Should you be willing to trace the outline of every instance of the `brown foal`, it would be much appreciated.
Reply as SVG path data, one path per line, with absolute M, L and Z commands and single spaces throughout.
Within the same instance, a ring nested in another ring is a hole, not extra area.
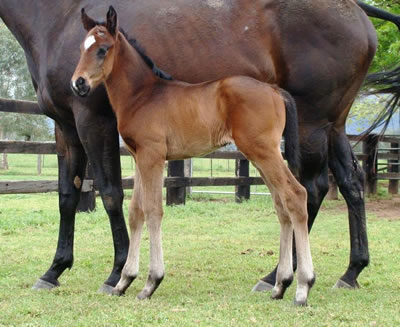
M 139 299 L 150 298 L 164 277 L 164 269 L 161 230 L 163 173 L 165 160 L 183 159 L 208 153 L 230 142 L 234 142 L 238 148 L 257 168 L 272 194 L 281 226 L 280 253 L 276 284 L 272 292 L 272 298 L 280 300 L 293 279 L 292 252 L 293 230 L 295 235 L 298 268 L 295 304 L 305 305 L 309 291 L 315 280 L 309 243 L 307 224 L 306 191 L 297 181 L 285 164 L 280 151 L 280 140 L 284 134 L 289 165 L 296 169 L 299 152 L 296 109 L 292 98 L 287 92 L 248 77 L 239 76 L 198 84 L 191 84 L 169 80 L 166 74 L 156 68 L 153 62 L 143 52 L 136 43 L 132 44 L 118 28 L 117 14 L 111 6 L 105 23 L 97 23 L 82 10 L 82 22 L 88 33 L 81 47 L 81 57 L 71 81 L 71 87 L 78 96 L 85 96 L 99 85 L 104 84 L 117 119 L 119 132 L 136 162 L 135 187 L 129 210 L 129 219 L 131 238 L 128 257 L 119 282 L 113 290 L 113 294 L 122 295 L 139 273 L 139 249 L 143 224 L 147 223 L 150 239 L 150 265 L 147 283 L 139 295 Z

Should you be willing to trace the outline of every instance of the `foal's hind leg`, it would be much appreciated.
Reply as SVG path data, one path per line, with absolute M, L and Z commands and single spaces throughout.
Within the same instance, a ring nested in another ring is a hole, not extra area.
M 121 274 L 121 278 L 112 292 L 113 295 L 122 295 L 130 285 L 137 277 L 139 270 L 139 262 L 140 244 L 144 219 L 144 214 L 142 206 L 142 187 L 139 169 L 136 169 L 136 173 L 134 187 L 134 193 L 131 200 L 129 210 L 129 224 L 131 232 L 131 240 L 130 240 L 128 256 L 127 260 Z
M 263 151 L 264 155 L 256 155 L 248 156 L 250 160 L 254 161 L 265 179 L 273 194 L 278 195 L 282 206 L 278 204 L 277 208 L 284 211 L 290 218 L 294 229 L 297 252 L 298 272 L 297 278 L 298 282 L 295 300 L 296 305 L 306 305 L 309 291 L 315 280 L 309 243 L 307 223 L 306 191 L 297 181 L 286 166 L 278 148 L 273 150 L 269 149 Z M 284 238 L 285 242 L 290 240 L 290 244 L 281 246 L 287 252 L 282 256 L 291 255 L 291 239 Z M 272 295 L 280 295 L 281 287 L 277 284 L 282 282 L 277 275 L 277 282 Z M 279 216 L 284 222 L 285 215 Z M 278 263 L 278 275 L 280 270 L 279 265 L 282 263 Z M 285 234 L 289 231 L 285 229 Z
M 271 298 L 276 299 L 282 299 L 286 290 L 291 284 L 293 281 L 293 271 L 292 254 L 293 232 L 293 226 L 291 220 L 283 206 L 281 200 L 277 194 L 273 194 L 274 201 L 280 223 L 280 241 L 279 264 L 277 268 L 276 282 L 274 287 L 272 291 Z
M 328 135 L 329 127 L 323 128 L 323 124 L 321 128 L 309 130 L 305 127 L 302 128 L 303 132 L 303 136 L 301 149 L 302 165 L 300 172 L 300 181 L 307 191 L 308 228 L 310 232 L 322 202 L 329 189 L 328 170 Z M 276 280 L 277 267 L 265 276 L 254 286 L 253 291 L 259 291 L 261 292 L 271 290 L 275 284 Z M 296 250 L 294 245 L 293 250 L 293 265 L 295 271 L 297 269 Z

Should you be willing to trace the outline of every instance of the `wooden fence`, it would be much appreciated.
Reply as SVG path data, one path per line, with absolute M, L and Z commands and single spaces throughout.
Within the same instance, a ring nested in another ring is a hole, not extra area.
M 175 204 L 185 204 L 186 188 L 190 186 L 235 186 L 235 199 L 239 202 L 250 197 L 250 185 L 263 185 L 261 177 L 249 177 L 249 163 L 240 152 L 222 151 L 217 151 L 202 158 L 227 159 L 236 159 L 236 177 L 210 178 L 185 176 L 184 161 L 169 161 L 168 166 L 168 177 L 165 178 L 164 185 L 167 189 L 167 195 L 166 200 L 168 205 Z M 389 180 L 389 193 L 398 194 L 398 182 L 400 178 L 399 166 L 400 162 L 400 136 L 386 136 L 380 141 L 376 135 L 372 135 L 362 142 L 361 151 L 356 152 L 358 160 L 360 160 L 366 174 L 366 194 L 373 194 L 377 192 L 377 180 Z M 53 192 L 58 190 L 58 181 L 0 181 L 0 194 Z M 0 141 L 0 153 L 51 154 L 56 154 L 54 142 L 34 142 Z M 0 99 L 0 111 L 40 114 L 37 104 L 33 102 L 6 100 Z M 94 193 L 96 186 L 92 179 L 85 178 L 82 189 L 83 193 Z M 335 198 L 337 194 L 337 188 L 331 176 L 330 198 Z M 133 179 L 123 179 L 123 188 L 133 188 Z M 120 148 L 121 155 L 129 155 L 126 149 Z M 356 141 L 356 136 L 349 136 L 351 141 Z M 94 196 L 89 196 L 90 200 L 94 202 Z M 92 203 L 88 208 L 94 208 Z

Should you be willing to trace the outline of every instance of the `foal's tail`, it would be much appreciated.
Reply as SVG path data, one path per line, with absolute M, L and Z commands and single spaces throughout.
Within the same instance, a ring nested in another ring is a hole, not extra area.
M 280 92 L 284 100 L 286 109 L 286 121 L 285 128 L 283 134 L 285 141 L 285 156 L 289 166 L 290 170 L 297 176 L 299 171 L 301 162 L 300 149 L 299 137 L 298 124 L 297 107 L 294 98 L 290 94 L 290 93 L 280 88 Z

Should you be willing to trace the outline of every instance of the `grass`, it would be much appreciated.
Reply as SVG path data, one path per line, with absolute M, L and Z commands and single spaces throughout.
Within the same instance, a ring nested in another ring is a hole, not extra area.
M 53 257 L 58 235 L 58 206 L 57 193 L 32 195 L 0 195 L 0 326 L 216 326 L 400 326 L 399 306 L 400 302 L 400 263 L 398 259 L 400 219 L 384 220 L 370 214 L 368 220 L 371 263 L 359 277 L 360 290 L 332 290 L 333 285 L 347 267 L 349 251 L 348 224 L 345 211 L 336 209 L 343 206 L 343 201 L 326 201 L 311 234 L 311 245 L 317 281 L 310 294 L 308 308 L 295 308 L 292 303 L 295 289 L 295 282 L 282 301 L 271 301 L 268 294 L 254 294 L 249 291 L 257 280 L 272 269 L 278 261 L 279 224 L 269 197 L 254 197 L 248 202 L 236 205 L 231 196 L 192 195 L 185 206 L 166 207 L 163 223 L 164 252 L 167 276 L 150 301 L 139 301 L 134 298 L 144 285 L 147 274 L 149 241 L 147 232 L 143 234 L 140 277 L 131 285 L 124 297 L 109 297 L 96 292 L 111 270 L 113 259 L 112 240 L 107 216 L 99 200 L 96 212 L 78 214 L 76 219 L 75 260 L 73 269 L 64 273 L 60 279 L 61 287 L 51 291 L 34 292 L 30 288 L 49 266 Z M 124 203 L 125 214 L 129 203 L 127 198 Z

